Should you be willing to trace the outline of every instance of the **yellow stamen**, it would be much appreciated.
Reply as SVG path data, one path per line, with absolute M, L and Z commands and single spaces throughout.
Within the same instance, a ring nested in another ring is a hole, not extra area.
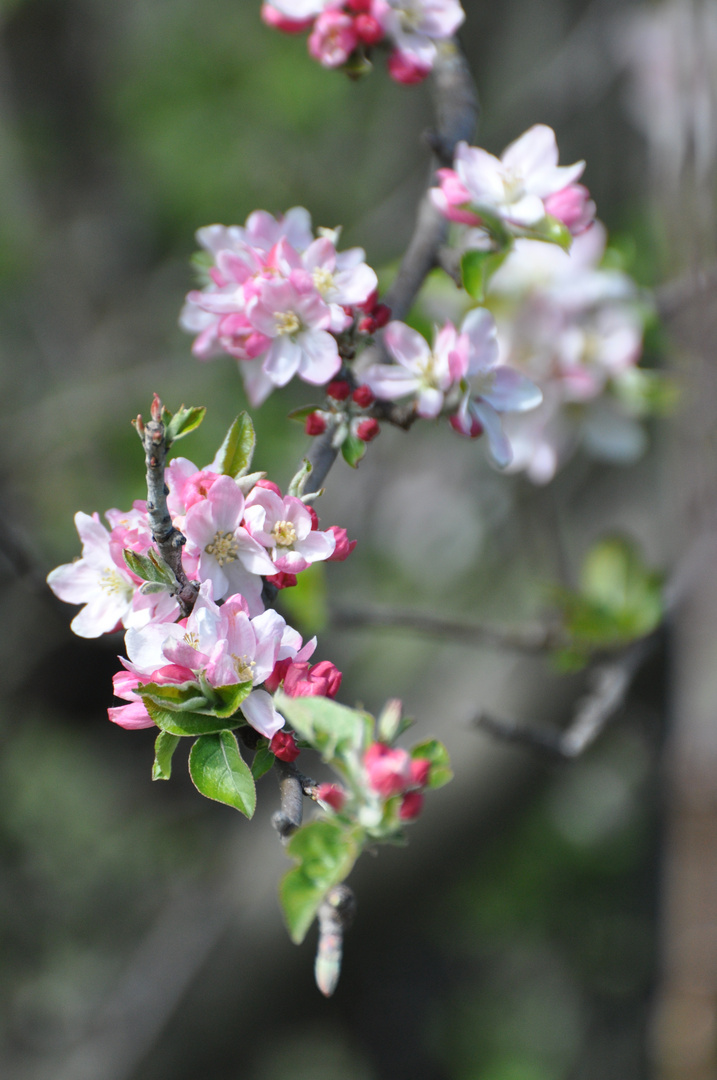
M 223 533 L 218 531 L 211 542 L 205 548 L 206 553 L 215 557 L 220 567 L 229 562 L 235 561 L 238 556 L 238 546 L 235 538 L 233 532 L 225 532 Z
M 278 336 L 290 335 L 298 332 L 301 328 L 301 320 L 292 310 L 288 312 L 275 312 L 274 315 L 276 322 L 276 331 Z
M 296 529 L 291 521 L 281 520 L 275 523 L 272 529 L 271 534 L 278 546 L 290 548 L 296 541 L 297 537 Z

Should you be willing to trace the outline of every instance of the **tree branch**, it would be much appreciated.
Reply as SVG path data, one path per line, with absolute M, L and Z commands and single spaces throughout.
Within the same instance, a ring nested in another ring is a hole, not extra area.
M 281 804 L 281 808 L 272 815 L 272 823 L 283 843 L 287 843 L 290 838 L 297 829 L 301 827 L 303 819 L 303 796 L 313 797 L 316 787 L 315 782 L 301 773 L 293 763 L 283 761 L 277 757 L 274 766 L 278 776 Z
M 570 760 L 579 756 L 595 741 L 624 702 L 635 675 L 655 647 L 658 633 L 653 634 L 629 645 L 615 661 L 596 666 L 589 675 L 589 693 L 578 701 L 570 725 L 562 732 L 530 725 L 484 713 L 475 718 L 473 724 L 503 741 L 516 742 L 564 760 Z
M 182 564 L 182 548 L 186 541 L 184 535 L 173 525 L 167 505 L 168 488 L 165 483 L 165 466 L 167 449 L 165 427 L 162 421 L 162 402 L 155 393 L 151 409 L 151 420 L 145 425 L 140 415 L 136 418 L 135 425 L 145 451 L 147 490 L 148 494 L 147 509 L 153 537 L 161 556 L 174 575 L 177 586 L 175 592 L 183 618 L 191 614 L 198 592 L 198 584 L 188 580 Z
M 336 606 L 331 608 L 331 620 L 333 625 L 344 629 L 371 627 L 399 627 L 411 632 L 428 634 L 448 640 L 530 654 L 541 654 L 567 644 L 561 628 L 547 624 L 528 624 L 512 628 L 478 624 L 445 619 L 410 610 L 373 608 L 363 609 Z
M 353 892 L 344 884 L 340 884 L 329 890 L 318 911 L 319 936 L 315 966 L 315 980 L 320 991 L 327 997 L 333 994 L 340 976 L 343 948 L 343 934 L 350 926 L 355 916 L 356 904 Z

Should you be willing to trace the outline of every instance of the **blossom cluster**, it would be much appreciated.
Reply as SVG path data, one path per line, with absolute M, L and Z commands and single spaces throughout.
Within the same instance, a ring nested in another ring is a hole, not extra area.
M 203 361 L 226 352 L 237 359 L 251 405 L 260 405 L 275 387 L 285 386 L 295 375 L 314 386 L 326 384 L 339 372 L 342 362 L 339 347 L 341 336 L 359 327 L 376 307 L 376 274 L 365 262 L 362 248 L 336 252 L 339 230 L 319 230 L 319 237 L 313 235 L 310 215 L 304 208 L 296 207 L 277 219 L 263 210 L 252 213 L 243 227 L 215 225 L 200 229 L 196 237 L 205 254 L 209 278 L 204 288 L 189 292 L 180 320 L 182 327 L 195 335 L 193 354 Z
M 82 544 L 82 558 L 52 570 L 47 582 L 61 600 L 85 605 L 72 622 L 72 629 L 82 637 L 94 637 L 124 627 L 127 656 L 114 680 L 115 695 L 129 703 L 109 710 L 110 720 L 126 728 L 151 727 L 155 722 L 147 708 L 146 687 L 153 686 L 160 699 L 174 687 L 184 704 L 199 700 L 205 710 L 219 705 L 225 688 L 243 686 L 241 708 L 245 721 L 270 740 L 285 722 L 274 707 L 272 695 L 280 686 L 288 696 L 335 696 L 342 677 L 329 661 L 310 666 L 317 639 L 306 642 L 275 610 L 265 608 L 262 593 L 266 581 L 281 589 L 296 584 L 297 576 L 314 562 L 345 559 L 355 545 L 340 527 L 321 530 L 315 510 L 296 495 L 283 496 L 278 486 L 259 475 L 238 479 L 210 467 L 202 469 L 182 457 L 174 459 L 166 470 L 168 507 L 174 525 L 187 538 L 182 562 L 189 580 L 197 582 L 198 596 L 190 614 L 182 619 L 170 579 L 155 547 L 145 501 L 137 501 L 129 512 L 107 511 L 108 530 L 97 515 L 77 514 L 75 521 Z
M 351 74 L 359 74 L 368 68 L 370 55 L 375 47 L 382 46 L 388 49 L 388 70 L 391 77 L 399 83 L 412 84 L 422 81 L 432 71 L 438 52 L 438 43 L 451 38 L 466 17 L 459 0 L 271 0 L 262 6 L 262 17 L 267 24 L 290 34 L 309 31 L 308 46 L 310 55 L 327 68 L 346 68 Z
M 496 314 L 502 362 L 520 370 L 540 387 L 543 400 L 539 407 L 527 414 L 506 417 L 505 431 L 512 450 L 511 470 L 524 472 L 536 483 L 548 483 L 580 443 L 593 455 L 616 461 L 634 460 L 644 448 L 644 433 L 638 420 L 645 411 L 645 390 L 660 383 L 659 376 L 636 367 L 641 357 L 647 306 L 632 280 L 624 272 L 602 266 L 607 238 L 603 225 L 596 221 L 590 229 L 576 237 L 569 252 L 530 239 L 520 239 L 490 282 L 487 301 Z

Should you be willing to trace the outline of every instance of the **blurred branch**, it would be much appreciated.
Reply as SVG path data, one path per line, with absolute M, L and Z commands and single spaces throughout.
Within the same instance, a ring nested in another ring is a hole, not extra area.
M 412 632 L 426 634 L 467 644 L 480 645 L 528 654 L 541 654 L 566 645 L 565 635 L 559 627 L 548 624 L 528 624 L 510 628 L 445 619 L 410 610 L 380 608 L 362 609 L 336 606 L 331 608 L 331 622 L 335 627 L 346 629 L 377 627 L 398 627 Z
M 578 757 L 595 741 L 624 702 L 635 675 L 656 646 L 657 632 L 627 647 L 615 661 L 596 666 L 589 674 L 589 693 L 577 702 L 573 718 L 568 728 L 560 732 L 482 713 L 472 723 L 500 740 L 519 743 L 561 759 L 568 760 Z
M 315 965 L 315 980 L 320 991 L 327 997 L 332 995 L 338 983 L 341 967 L 343 947 L 343 934 L 350 926 L 355 916 L 356 904 L 354 895 L 350 888 L 344 884 L 338 884 L 328 892 L 319 909 L 318 914 L 319 935 Z
M 303 796 L 312 797 L 316 787 L 315 782 L 299 772 L 293 763 L 283 761 L 277 757 L 274 766 L 278 775 L 281 803 L 281 808 L 272 815 L 272 824 L 278 833 L 283 843 L 286 843 L 296 830 L 301 827 L 303 816 Z

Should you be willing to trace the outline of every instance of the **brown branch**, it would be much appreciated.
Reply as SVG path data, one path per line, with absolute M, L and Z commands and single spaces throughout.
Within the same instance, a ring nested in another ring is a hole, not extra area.
M 344 883 L 331 888 L 322 902 L 318 912 L 319 936 L 315 966 L 315 978 L 318 988 L 327 997 L 332 995 L 338 983 L 341 967 L 343 948 L 343 937 L 345 930 L 349 928 L 355 916 L 356 904 L 353 892 Z
M 155 393 L 151 409 L 151 419 L 146 425 L 138 415 L 135 425 L 145 451 L 147 489 L 148 493 L 147 510 L 153 537 L 161 556 L 174 575 L 176 583 L 174 594 L 178 600 L 182 616 L 186 617 L 191 613 L 198 593 L 198 584 L 187 579 L 182 562 L 182 548 L 186 541 L 184 535 L 173 525 L 167 504 L 168 489 L 165 483 L 165 468 L 167 448 L 165 430 L 162 420 L 162 402 Z
M 337 606 L 331 609 L 331 620 L 333 625 L 344 629 L 371 627 L 399 627 L 411 632 L 428 634 L 448 640 L 530 654 L 539 654 L 549 652 L 566 644 L 566 639 L 559 627 L 543 624 L 531 624 L 510 628 L 445 619 L 410 610 L 373 608 L 369 609 L 359 609 Z
M 301 827 L 303 819 L 303 796 L 313 797 L 317 786 L 314 781 L 300 773 L 294 764 L 277 758 L 274 765 L 278 776 L 281 804 L 281 808 L 272 815 L 272 823 L 283 843 L 287 843 L 290 838 L 297 829 Z
M 615 661 L 596 666 L 589 675 L 589 692 L 577 702 L 572 721 L 565 731 L 554 731 L 487 714 L 480 714 L 472 723 L 502 741 L 516 742 L 563 760 L 570 760 L 579 756 L 595 741 L 624 702 L 635 675 L 656 646 L 657 632 L 628 646 Z

